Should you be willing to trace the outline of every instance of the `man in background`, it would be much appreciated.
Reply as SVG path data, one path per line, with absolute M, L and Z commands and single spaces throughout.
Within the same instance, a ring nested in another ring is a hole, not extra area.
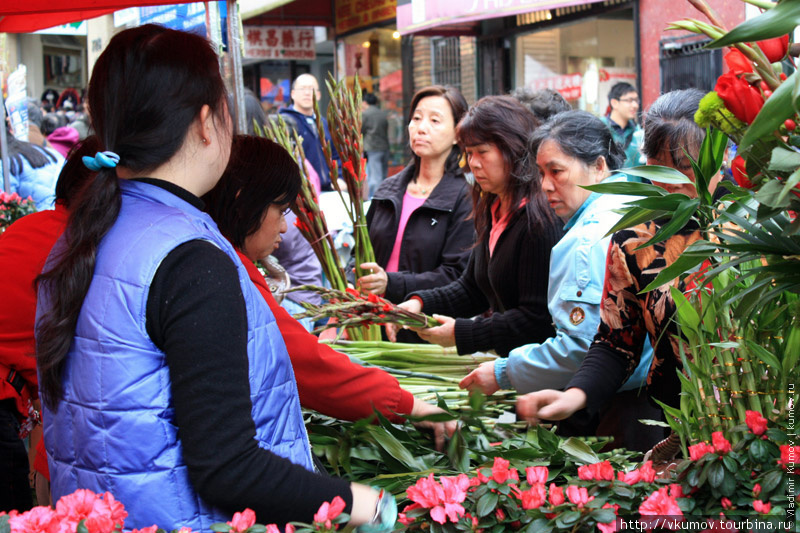
M 328 191 L 333 190 L 331 182 L 329 169 L 319 136 L 314 111 L 314 101 L 320 99 L 319 85 L 315 77 L 310 74 L 302 74 L 295 79 L 292 85 L 291 93 L 292 105 L 279 111 L 281 114 L 290 116 L 292 121 L 297 125 L 297 132 L 303 139 L 302 146 L 305 153 L 305 158 L 319 175 L 322 191 Z M 332 142 L 327 121 L 323 115 L 322 120 L 325 137 L 331 148 L 333 158 L 339 167 L 339 155 Z
M 613 86 L 609 92 L 609 113 L 603 119 L 611 131 L 614 139 L 622 148 L 626 155 L 626 159 L 623 168 L 633 167 L 644 163 L 640 161 L 641 155 L 639 150 L 642 137 L 642 131 L 636 120 L 640 105 L 639 95 L 633 86 L 625 82 L 619 82 Z
M 364 95 L 362 118 L 362 131 L 364 142 L 364 148 L 367 158 L 366 172 L 370 199 L 374 194 L 382 181 L 387 177 L 389 154 L 388 127 L 388 116 L 386 111 L 380 109 L 376 96 L 372 92 Z

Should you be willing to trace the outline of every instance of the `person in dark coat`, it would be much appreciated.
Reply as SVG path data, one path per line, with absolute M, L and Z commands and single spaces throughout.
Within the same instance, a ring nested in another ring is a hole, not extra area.
M 416 330 L 424 340 L 444 346 L 456 346 L 459 355 L 492 350 L 504 357 L 514 348 L 533 342 L 541 342 L 555 334 L 547 304 L 547 291 L 551 250 L 564 233 L 541 190 L 541 180 L 527 146 L 527 138 L 539 123 L 529 109 L 510 96 L 492 96 L 483 98 L 469 109 L 457 128 L 458 141 L 465 149 L 470 168 L 475 178 L 473 189 L 474 223 L 478 236 L 466 269 L 459 279 L 441 287 L 413 292 L 401 307 L 416 312 L 422 311 L 441 321 L 438 327 Z M 397 330 L 396 325 L 387 326 L 387 335 L 391 340 Z
M 398 174 L 385 180 L 374 195 L 367 216 L 370 237 L 376 256 L 376 263 L 363 263 L 362 268 L 373 271 L 357 280 L 362 290 L 376 294 L 396 303 L 402 302 L 410 292 L 445 285 L 458 278 L 464 270 L 475 237 L 470 217 L 472 208 L 468 194 L 469 188 L 460 166 L 461 150 L 455 141 L 455 126 L 467 110 L 466 100 L 455 88 L 433 86 L 419 90 L 412 100 L 409 127 L 410 146 L 414 155 L 411 163 Z M 406 341 L 418 340 L 417 335 L 404 335 Z

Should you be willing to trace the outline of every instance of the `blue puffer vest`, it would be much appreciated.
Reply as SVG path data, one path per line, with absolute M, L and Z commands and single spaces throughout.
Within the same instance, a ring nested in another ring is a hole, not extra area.
M 185 525 L 196 531 L 207 531 L 212 523 L 231 519 L 227 514 L 204 503 L 190 484 L 174 420 L 169 374 L 164 355 L 152 342 L 146 331 L 146 305 L 150 284 L 163 258 L 178 245 L 191 240 L 208 240 L 224 251 L 236 265 L 247 311 L 250 396 L 259 445 L 313 472 L 313 464 L 301 414 L 294 375 L 281 334 L 265 300 L 259 294 L 230 244 L 224 239 L 209 216 L 169 192 L 151 184 L 122 181 L 122 207 L 118 218 L 99 246 L 94 276 L 80 313 L 63 378 L 64 398 L 54 413 L 46 409 L 43 416 L 54 501 L 82 487 L 97 492 L 109 491 L 125 505 L 128 515 L 125 529 L 146 527 L 155 523 L 168 531 Z M 37 317 L 48 308 L 45 292 L 41 292 Z

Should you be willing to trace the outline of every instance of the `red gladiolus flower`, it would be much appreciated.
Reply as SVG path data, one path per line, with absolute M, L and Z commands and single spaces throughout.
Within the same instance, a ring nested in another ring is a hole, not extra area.
M 798 453 L 800 450 L 800 446 L 782 445 L 780 447 L 781 457 L 778 461 L 778 464 L 782 466 L 785 471 L 789 466 L 797 463 Z
M 772 63 L 780 61 L 785 57 L 788 51 L 789 41 L 789 34 L 775 38 L 759 41 L 757 43 L 766 56 L 768 60 Z
M 546 483 L 549 473 L 548 467 L 544 466 L 536 466 L 534 467 L 527 467 L 525 471 L 526 471 L 526 478 L 529 484 L 532 485 L 539 483 L 543 484 Z
M 734 74 L 739 75 L 746 73 L 752 73 L 753 69 L 751 61 L 738 49 L 732 48 L 724 57 L 725 62 L 729 70 L 733 72 Z
M 492 469 L 492 478 L 495 482 L 500 483 L 505 483 L 506 480 L 509 479 L 509 468 L 510 462 L 500 457 L 496 457 L 493 464 Z
M 342 513 L 346 506 L 344 501 L 341 497 L 337 496 L 330 502 L 324 502 L 314 516 L 314 522 L 324 524 L 324 527 L 330 529 L 332 526 L 332 521 Z M 253 523 L 256 517 L 253 514 Z
M 730 443 L 723 435 L 722 431 L 717 431 L 712 433 L 712 440 L 714 451 L 720 454 L 726 454 L 731 451 L 732 448 Z
M 542 483 L 537 483 L 532 485 L 530 489 L 521 493 L 522 508 L 527 510 L 530 509 L 538 509 L 546 502 L 547 491 L 545 485 Z
M 759 436 L 765 433 L 767 428 L 767 419 L 762 416 L 759 412 L 748 410 L 746 413 L 746 424 L 752 433 Z
M 567 486 L 567 496 L 570 502 L 576 505 L 580 510 L 585 504 L 594 499 L 594 497 L 589 497 L 587 489 L 584 487 L 578 487 L 573 485 Z
M 670 496 L 668 487 L 664 487 L 652 493 L 639 507 L 639 512 L 643 517 L 648 516 L 667 516 L 682 517 L 683 514 L 676 500 Z M 666 524 L 663 526 L 672 529 L 677 529 L 677 527 L 670 527 L 671 524 Z
M 728 510 L 732 508 L 732 501 L 725 497 L 721 497 L 721 504 L 723 508 L 723 509 Z
M 760 92 L 746 81 L 737 77 L 733 72 L 728 72 L 718 78 L 715 88 L 715 90 L 726 106 L 738 119 L 748 124 L 752 123 L 754 119 L 763 106 L 764 100 Z
M 764 514 L 768 514 L 771 509 L 771 503 L 767 502 L 766 503 L 760 500 L 753 500 L 753 508 L 758 512 Z
M 376 303 L 380 303 L 379 300 L 378 296 L 373 293 L 369 293 L 367 298 L 368 302 L 378 304 Z
M 753 183 L 748 179 L 745 160 L 740 156 L 736 156 L 731 165 L 731 172 L 737 184 L 741 187 L 749 189 L 753 187 Z
M 351 176 L 354 176 L 357 181 L 358 177 L 355 171 L 352 161 L 348 160 L 343 163 L 342 164 L 342 168 L 347 170 L 349 171 Z
M 551 483 L 549 489 L 549 500 L 550 504 L 554 507 L 563 504 L 565 500 L 564 495 L 563 488 Z

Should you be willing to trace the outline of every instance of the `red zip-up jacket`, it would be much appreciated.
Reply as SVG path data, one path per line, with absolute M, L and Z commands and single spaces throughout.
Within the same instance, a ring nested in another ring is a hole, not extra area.
M 374 408 L 393 422 L 403 421 L 402 414 L 409 414 L 413 406 L 414 396 L 400 387 L 396 379 L 384 371 L 376 368 L 367 368 L 351 361 L 347 355 L 337 352 L 327 345 L 318 342 L 318 338 L 311 334 L 283 308 L 275 300 L 262 274 L 246 256 L 238 252 L 252 282 L 256 285 L 275 316 L 294 369 L 301 405 L 331 417 L 352 421 L 371 416 Z

